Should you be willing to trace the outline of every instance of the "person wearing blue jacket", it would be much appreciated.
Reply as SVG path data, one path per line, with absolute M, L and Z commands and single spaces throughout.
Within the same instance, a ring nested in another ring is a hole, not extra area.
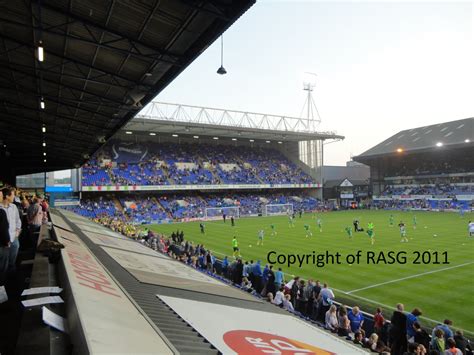
M 263 274 L 261 267 L 261 262 L 259 259 L 254 265 L 253 271 L 254 279 L 254 286 L 257 292 L 260 293 L 262 288 L 261 286 L 262 282 L 262 278 Z

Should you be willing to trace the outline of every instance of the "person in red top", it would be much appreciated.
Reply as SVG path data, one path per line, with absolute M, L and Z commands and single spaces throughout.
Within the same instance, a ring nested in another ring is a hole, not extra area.
M 385 320 L 382 313 L 382 308 L 378 307 L 374 316 L 374 329 L 376 334 L 381 335 L 383 326 Z

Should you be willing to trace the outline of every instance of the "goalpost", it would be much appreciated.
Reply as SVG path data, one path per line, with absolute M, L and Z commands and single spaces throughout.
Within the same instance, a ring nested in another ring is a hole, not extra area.
M 293 204 L 270 204 L 264 206 L 264 216 L 282 215 L 293 214 L 294 210 L 293 209 Z
M 225 213 L 228 219 L 232 216 L 235 218 L 239 218 L 240 216 L 240 208 L 238 207 L 232 206 L 234 207 L 219 207 L 205 208 L 205 218 L 208 219 L 215 219 L 222 218 L 222 215 Z

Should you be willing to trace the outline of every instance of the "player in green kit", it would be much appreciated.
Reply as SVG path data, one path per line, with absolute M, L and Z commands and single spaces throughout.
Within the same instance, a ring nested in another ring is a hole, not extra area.
M 374 224 L 371 222 L 369 222 L 367 228 L 367 234 L 371 240 L 371 245 L 373 245 L 375 241 Z
M 389 226 L 392 227 L 394 226 L 394 218 L 393 214 L 390 214 L 389 221 Z
M 276 236 L 277 234 L 276 228 L 275 224 L 272 223 L 270 226 L 271 230 L 271 236 Z
M 294 222 L 292 215 L 289 214 L 288 217 L 288 223 L 290 228 L 295 227 Z
M 233 253 L 235 259 L 237 254 L 240 258 L 241 257 L 240 252 L 240 250 L 238 246 L 238 242 L 236 238 L 236 236 L 234 236 L 232 241 Z
M 258 234 L 257 246 L 261 245 L 262 246 L 263 246 L 264 232 L 263 228 L 262 230 L 259 231 Z
M 416 229 L 417 225 L 417 219 L 416 215 L 413 215 L 413 229 Z
M 306 232 L 306 239 L 308 236 L 312 236 L 313 235 L 310 229 L 310 227 L 307 223 L 306 225 L 305 223 L 304 228 Z
M 408 242 L 408 240 L 406 230 L 405 224 L 401 221 L 400 220 L 399 226 L 398 224 L 400 230 L 401 242 Z
M 320 233 L 321 231 L 322 233 L 322 221 L 320 217 L 317 217 L 317 221 L 316 222 Z
M 350 239 L 352 239 L 353 235 L 352 228 L 351 226 L 347 226 L 345 229 L 346 232 Z

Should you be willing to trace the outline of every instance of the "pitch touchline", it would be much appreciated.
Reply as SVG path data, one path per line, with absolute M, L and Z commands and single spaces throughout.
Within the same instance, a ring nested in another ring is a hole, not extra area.
M 418 274 L 405 277 L 389 281 L 384 282 L 353 290 L 345 292 L 348 294 L 351 294 L 355 292 L 357 292 L 368 289 L 384 285 L 401 281 L 426 275 L 448 270 L 457 268 L 472 264 L 474 263 L 474 262 L 470 262 L 462 264 L 435 270 L 434 270 Z

